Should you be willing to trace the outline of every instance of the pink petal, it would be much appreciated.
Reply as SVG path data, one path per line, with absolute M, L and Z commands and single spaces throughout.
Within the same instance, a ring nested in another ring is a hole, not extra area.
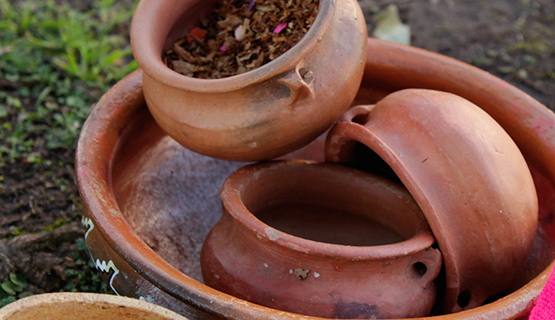
M 273 31 L 274 34 L 277 34 L 281 32 L 287 25 L 288 24 L 284 22 L 284 23 L 279 24 Z
M 220 51 L 226 51 L 227 49 L 228 48 L 224 45 L 222 45 L 220 49 Z

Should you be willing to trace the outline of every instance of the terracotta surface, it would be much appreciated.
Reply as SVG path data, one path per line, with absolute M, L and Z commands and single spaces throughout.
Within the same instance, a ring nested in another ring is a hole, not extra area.
M 0 309 L 0 319 L 5 320 L 34 320 L 38 319 L 43 320 L 188 320 L 186 318 L 166 309 L 156 305 L 135 299 L 104 294 L 84 293 L 49 293 L 45 294 L 36 295 L 21 299 L 6 306 Z
M 191 318 L 255 319 L 261 317 L 268 319 L 307 319 L 302 316 L 263 307 L 229 296 L 202 284 L 198 259 L 203 239 L 220 217 L 219 189 L 227 176 L 242 164 L 204 157 L 185 149 L 163 133 L 151 117 L 145 105 L 141 85 L 142 72 L 138 71 L 130 75 L 113 88 L 97 103 L 83 129 L 78 147 L 76 172 L 86 212 L 87 243 L 94 259 L 105 278 L 118 293 L 153 301 Z M 537 235 L 523 275 L 515 282 L 509 294 L 485 306 L 435 318 L 440 319 L 526 319 L 551 271 L 555 244 L 555 226 L 553 216 L 555 209 L 555 164 L 555 115 L 531 97 L 488 73 L 447 57 L 414 48 L 369 39 L 365 76 L 355 104 L 372 104 L 390 92 L 411 87 L 427 88 L 452 92 L 468 99 L 483 108 L 499 122 L 519 146 L 532 172 L 539 200 L 539 214 Z M 317 144 L 311 155 L 324 154 Z
M 452 94 L 435 90 L 409 89 L 396 92 L 386 97 L 375 105 L 353 107 L 329 132 L 326 143 L 326 160 L 339 163 L 360 162 L 369 161 L 363 165 L 372 172 L 373 164 L 386 161 L 414 197 L 429 222 L 443 255 L 446 271 L 446 290 L 443 304 L 446 312 L 455 312 L 480 306 L 487 298 L 497 295 L 508 288 L 521 273 L 528 257 L 537 228 L 538 208 L 536 192 L 530 171 L 519 149 L 506 132 L 484 111 L 469 101 Z M 373 150 L 377 156 L 364 156 L 356 144 L 361 144 Z
M 306 145 L 325 131 L 349 106 L 356 94 L 360 83 L 364 66 L 366 48 L 366 26 L 362 12 L 356 0 L 320 0 L 320 8 L 314 24 L 300 42 L 277 59 L 252 71 L 222 79 L 198 79 L 181 75 L 168 68 L 162 61 L 162 54 L 177 39 L 184 35 L 197 23 L 198 19 L 215 1 L 187 0 L 141 0 L 135 12 L 131 28 L 131 41 L 135 58 L 145 73 L 143 80 L 145 98 L 149 108 L 158 124 L 177 141 L 191 150 L 217 158 L 248 161 L 275 158 Z
M 441 269 L 441 253 L 431 247 L 435 241 L 424 215 L 406 189 L 383 178 L 339 165 L 290 160 L 255 164 L 244 167 L 233 173 L 224 183 L 222 188 L 223 216 L 206 238 L 201 255 L 203 279 L 207 285 L 240 298 L 273 308 L 302 314 L 330 318 L 409 318 L 428 315 L 437 299 L 434 281 Z

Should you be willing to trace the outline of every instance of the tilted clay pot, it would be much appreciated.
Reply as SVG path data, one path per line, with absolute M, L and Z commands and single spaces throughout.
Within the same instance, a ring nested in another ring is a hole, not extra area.
M 356 94 L 361 80 L 366 54 L 366 25 L 360 8 L 355 0 L 320 0 L 319 11 L 314 23 L 305 36 L 297 44 L 275 60 L 252 71 L 223 79 L 200 79 L 184 76 L 168 68 L 162 61 L 162 55 L 175 41 L 193 28 L 200 17 L 215 1 L 199 0 L 142 0 L 136 8 L 131 27 L 131 41 L 135 58 L 144 72 L 143 85 L 145 98 L 150 111 L 162 129 L 184 146 L 196 152 L 218 158 L 244 161 L 268 159 L 283 155 L 307 144 L 324 132 L 349 106 Z
M 218 290 L 252 302 L 276 309 L 302 314 L 330 318 L 360 318 L 377 319 L 428 316 L 435 302 L 436 288 L 433 282 L 441 270 L 441 253 L 431 247 L 435 242 L 425 218 L 418 206 L 404 188 L 379 177 L 339 165 L 292 160 L 254 164 L 244 167 L 233 173 L 222 186 L 223 217 L 207 237 L 201 253 L 202 274 L 206 284 Z
M 373 106 L 358 106 L 350 109 L 330 131 L 326 143 L 326 160 L 339 163 L 353 162 L 357 146 L 361 144 L 373 150 L 380 159 L 372 155 L 356 160 L 371 170 L 373 164 L 385 161 L 402 181 L 422 209 L 432 229 L 444 258 L 446 273 L 446 290 L 443 305 L 448 313 L 481 306 L 487 298 L 497 295 L 510 286 L 521 273 L 528 258 L 537 229 L 538 205 L 534 183 L 529 169 L 518 147 L 500 125 L 478 106 L 458 96 L 440 91 L 417 89 L 409 89 L 392 93 Z
M 49 293 L 31 296 L 15 301 L 0 309 L 0 319 L 5 320 L 94 320 L 102 319 L 107 320 L 188 320 L 186 318 L 166 309 L 147 302 L 135 299 L 105 294 L 85 293 Z
M 220 189 L 223 182 L 232 172 L 244 164 L 205 157 L 184 148 L 164 133 L 152 118 L 146 106 L 142 90 L 142 71 L 137 71 L 118 83 L 95 105 L 80 135 L 76 158 L 76 174 L 85 210 L 86 242 L 102 277 L 120 294 L 145 299 L 175 311 L 192 319 L 306 319 L 310 317 L 268 308 L 228 295 L 203 284 L 199 261 L 201 247 L 206 236 L 221 216 Z M 425 88 L 451 92 L 471 101 L 486 111 L 509 133 L 522 152 L 532 172 L 539 202 L 538 232 L 528 261 L 519 277 L 505 295 L 482 306 L 456 313 L 437 316 L 436 320 L 528 319 L 529 313 L 552 271 L 555 248 L 555 114 L 520 90 L 484 71 L 448 57 L 416 48 L 369 38 L 365 73 L 355 104 L 372 104 L 392 92 L 407 88 Z M 298 157 L 306 159 L 307 155 L 298 153 Z

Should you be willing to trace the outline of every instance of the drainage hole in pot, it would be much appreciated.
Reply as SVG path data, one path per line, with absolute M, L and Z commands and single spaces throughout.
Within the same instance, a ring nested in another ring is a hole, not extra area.
M 417 262 L 413 264 L 413 268 L 417 275 L 417 276 L 421 277 L 425 275 L 427 271 L 427 268 L 425 264 L 421 262 Z
M 458 307 L 464 308 L 468 306 L 470 302 L 471 298 L 471 294 L 470 291 L 466 290 L 462 292 L 461 292 L 458 297 L 457 300 L 457 304 L 460 306 Z
M 285 233 L 306 239 L 320 242 L 344 245 L 359 246 L 367 246 L 382 245 L 396 243 L 406 240 L 400 235 L 376 221 L 367 217 L 349 212 L 325 207 L 313 204 L 293 203 L 282 203 L 280 204 L 258 209 L 255 213 L 256 217 L 266 224 Z

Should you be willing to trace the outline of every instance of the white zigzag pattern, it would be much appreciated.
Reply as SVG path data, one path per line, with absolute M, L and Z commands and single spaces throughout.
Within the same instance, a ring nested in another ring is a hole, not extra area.
M 91 219 L 88 218 L 84 216 L 82 218 L 82 223 L 84 227 L 88 227 L 87 231 L 86 232 L 84 237 L 86 241 L 90 232 L 94 229 L 94 224 Z
M 113 286 L 113 281 L 118 274 L 119 274 L 119 270 L 115 265 L 111 259 L 107 262 L 103 260 L 101 261 L 98 259 L 96 259 L 95 264 L 96 269 L 97 269 L 102 272 L 107 273 L 109 273 L 111 269 L 113 272 L 109 282 L 110 287 L 115 294 L 119 296 L 119 294 L 115 289 Z
M 119 269 L 115 265 L 112 260 L 107 261 L 101 261 L 98 259 L 94 260 L 91 253 L 91 259 L 94 261 L 96 269 L 102 272 L 106 273 L 110 273 L 111 269 L 113 272 L 109 282 L 110 287 L 115 294 L 119 296 L 119 294 L 113 286 L 113 282 L 115 278 L 119 273 Z M 84 236 L 85 242 L 86 244 L 89 233 L 94 229 L 94 224 L 91 219 L 83 216 L 82 221 L 83 226 L 88 228 Z M 90 255 L 90 249 L 89 252 Z

